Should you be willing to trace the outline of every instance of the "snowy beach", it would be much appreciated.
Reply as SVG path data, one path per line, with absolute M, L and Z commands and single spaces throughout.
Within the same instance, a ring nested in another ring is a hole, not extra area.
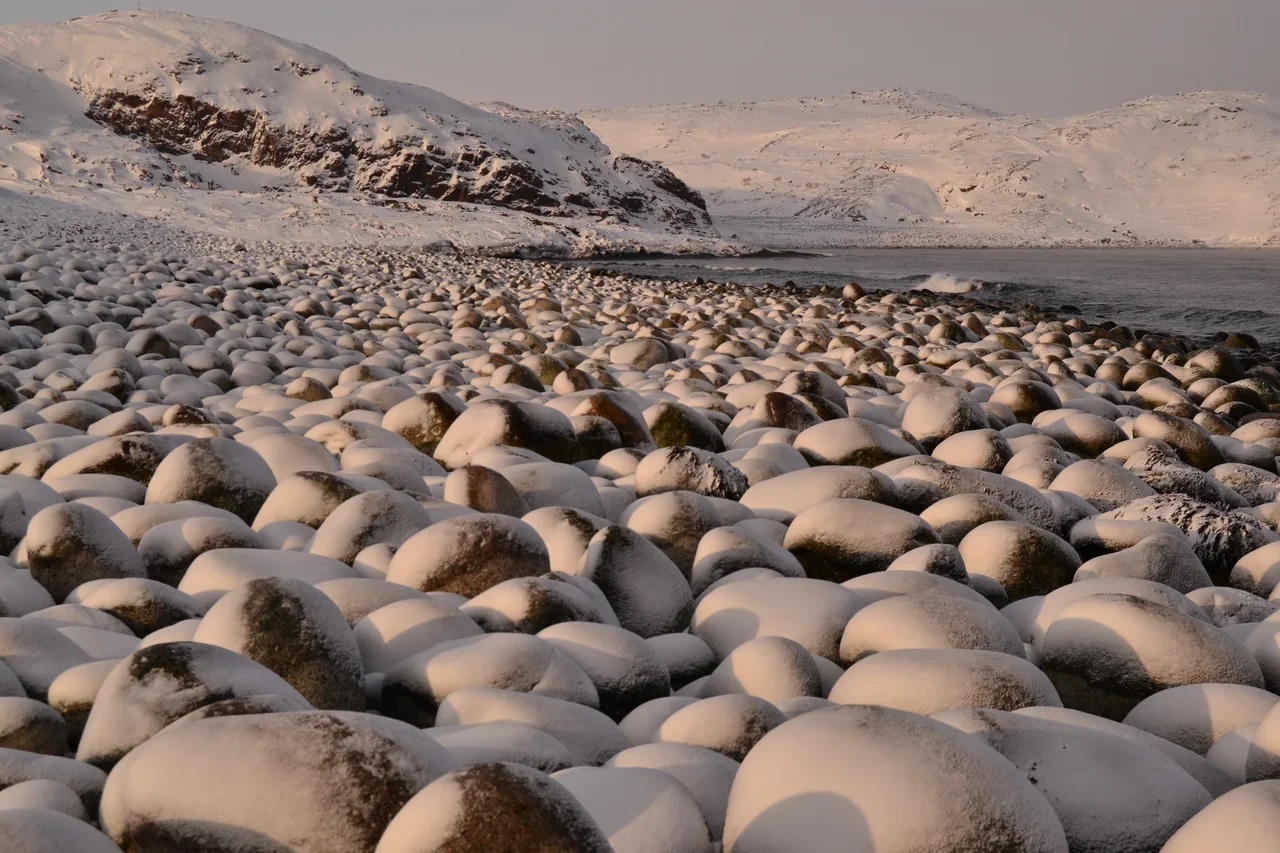
M 269 845 L 307 851 L 500 849 L 737 851 L 848 849 L 850 834 L 903 850 L 924 836 L 951 850 L 1202 850 L 1205 837 L 1245 850 L 1278 818 L 1268 792 L 1280 775 L 1280 632 L 1280 535 L 1280 374 L 1261 351 L 1210 349 L 1036 310 L 994 311 L 964 295 L 870 292 L 843 282 L 819 290 L 672 283 L 533 262 L 408 252 L 378 261 L 365 249 L 282 250 L 282 257 L 183 254 L 181 242 L 149 248 L 80 240 L 0 245 L 5 320 L 0 336 L 0 524 L 7 549 L 0 584 L 0 826 L 26 850 L 228 850 Z
M 1280 830 L 1280 329 L 1274 290 L 1279 121 L 1266 96 L 1226 90 L 1146 99 L 1060 121 L 1001 114 L 949 96 L 897 89 L 839 96 L 563 113 L 462 99 L 358 71 L 328 52 L 232 22 L 142 10 L 0 27 L 0 849 L 12 853 L 1275 853 Z M 394 22 L 413 49 L 377 44 L 379 55 L 435 60 L 465 44 L 463 84 L 513 61 L 521 78 L 567 60 L 580 79 L 599 37 L 557 51 L 547 11 L 426 7 Z M 623 50 L 589 76 L 614 92 L 668 65 L 690 87 L 711 40 L 684 8 L 673 25 L 646 3 L 664 38 L 644 40 L 644 75 L 627 72 Z M 839 36 L 911 34 L 910 70 L 925 63 L 924 16 L 877 32 L 862 23 Z M 667 64 L 654 51 L 686 35 L 702 42 Z M 355 41 L 380 10 L 370 3 L 339 42 Z M 792 66 L 770 31 L 770 78 Z M 286 23 L 325 23 L 320 0 Z M 1140 19 L 1144 38 L 1173 15 Z

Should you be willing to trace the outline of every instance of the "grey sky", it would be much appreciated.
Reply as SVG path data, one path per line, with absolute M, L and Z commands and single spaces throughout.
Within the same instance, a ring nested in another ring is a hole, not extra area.
M 525 107 L 574 109 L 652 103 L 746 100 L 899 87 L 942 91 L 1000 111 L 1056 116 L 1105 108 L 1139 96 L 1205 89 L 1248 89 L 1280 95 L 1280 3 L 1275 0 L 730 0 L 264 0 L 167 0 L 144 8 L 171 8 L 235 21 L 320 47 L 368 73 L 429 86 L 468 101 L 505 100 Z M 31 20 L 50 21 L 136 5 L 128 0 L 0 0 L 0 24 Z

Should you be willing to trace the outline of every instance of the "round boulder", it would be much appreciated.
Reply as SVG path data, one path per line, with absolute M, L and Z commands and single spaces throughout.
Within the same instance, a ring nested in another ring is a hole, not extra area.
M 1019 770 L 988 747 L 946 725 L 918 715 L 885 708 L 857 706 L 814 711 L 791 720 L 767 735 L 743 762 L 729 796 L 723 848 L 732 853 L 764 853 L 792 849 L 800 838 L 812 853 L 834 853 L 862 849 L 896 853 L 926 849 L 957 851 L 1017 850 L 1026 853 L 1065 853 L 1069 848 L 1060 822 L 1049 804 Z

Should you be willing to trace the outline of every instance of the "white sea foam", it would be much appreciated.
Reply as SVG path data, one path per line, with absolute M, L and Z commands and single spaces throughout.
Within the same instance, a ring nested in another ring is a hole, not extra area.
M 950 274 L 942 273 L 934 273 L 926 280 L 912 287 L 911 290 L 928 290 L 938 293 L 969 293 L 981 290 L 984 286 L 983 281 L 968 279 L 962 279 Z

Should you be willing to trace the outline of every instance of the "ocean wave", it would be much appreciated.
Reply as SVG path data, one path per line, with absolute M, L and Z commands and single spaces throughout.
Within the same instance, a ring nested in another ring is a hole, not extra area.
M 775 272 L 780 275 L 787 275 L 786 271 L 768 267 L 737 265 L 724 265 L 711 263 L 702 266 L 703 269 L 719 272 L 740 273 L 749 273 L 753 274 L 765 272 Z
M 925 280 L 911 288 L 911 290 L 927 290 L 937 293 L 945 293 L 958 294 L 971 293 L 983 289 L 986 283 L 980 280 L 958 278 L 954 275 L 943 273 L 936 273 L 929 276 Z

